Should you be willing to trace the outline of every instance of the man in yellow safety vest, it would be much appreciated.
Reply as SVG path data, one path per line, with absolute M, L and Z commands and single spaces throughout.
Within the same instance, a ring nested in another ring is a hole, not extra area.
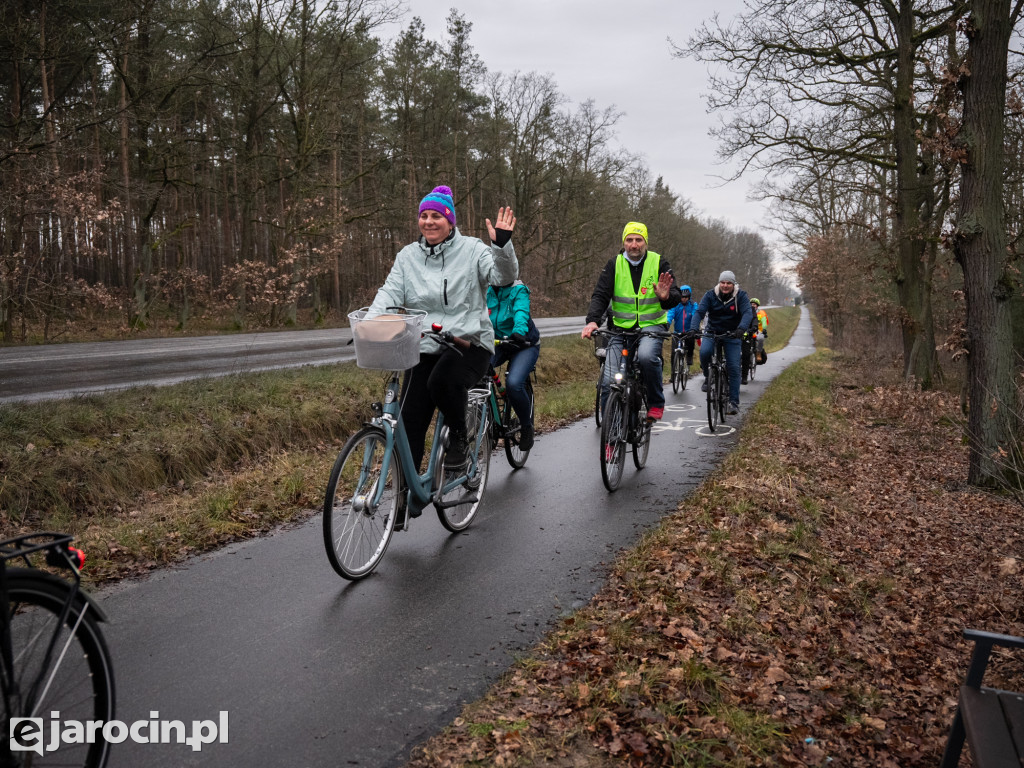
M 648 238 L 647 226 L 639 222 L 628 222 L 623 230 L 622 247 L 618 255 L 608 261 L 601 273 L 592 296 L 581 337 L 589 338 L 610 307 L 612 330 L 627 330 L 644 329 L 667 331 L 667 310 L 680 303 L 680 290 L 674 283 L 670 267 L 664 258 L 647 248 Z M 643 373 L 646 388 L 649 419 L 657 420 L 663 416 L 665 400 L 662 384 L 662 338 L 642 337 L 636 352 L 636 360 Z M 609 344 L 603 376 L 602 409 L 606 400 L 607 388 L 619 364 L 623 343 L 622 337 L 613 337 Z

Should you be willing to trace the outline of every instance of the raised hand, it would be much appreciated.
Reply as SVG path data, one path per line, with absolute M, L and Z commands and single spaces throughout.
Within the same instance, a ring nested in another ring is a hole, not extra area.
M 670 272 L 660 273 L 658 282 L 655 287 L 655 292 L 658 298 L 663 301 L 669 299 L 670 288 L 672 287 L 674 280 L 673 276 Z
M 511 207 L 501 207 L 498 212 L 494 225 L 489 218 L 485 220 L 489 236 L 492 242 L 496 241 L 497 237 L 496 229 L 502 229 L 510 232 L 514 230 L 516 220 Z

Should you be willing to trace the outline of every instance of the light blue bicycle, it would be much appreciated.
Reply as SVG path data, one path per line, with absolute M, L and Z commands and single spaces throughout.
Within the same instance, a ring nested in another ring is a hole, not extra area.
M 489 386 L 470 390 L 467 412 L 467 434 L 471 439 L 469 468 L 458 475 L 444 469 L 444 455 L 448 430 L 439 411 L 425 473 L 417 474 L 402 418 L 399 400 L 401 371 L 413 367 L 419 360 L 420 323 L 424 313 L 411 310 L 375 317 L 366 317 L 366 309 L 350 314 L 359 366 L 392 371 L 383 402 L 372 403 L 373 418 L 348 440 L 334 464 L 326 491 L 323 519 L 324 542 L 331 565 L 345 579 L 356 580 L 369 575 L 380 562 L 395 531 L 406 530 L 426 505 L 433 503 L 443 527 L 454 533 L 466 529 L 474 519 L 486 486 L 492 442 L 490 434 Z M 465 349 L 469 343 L 435 326 L 422 334 L 452 349 Z

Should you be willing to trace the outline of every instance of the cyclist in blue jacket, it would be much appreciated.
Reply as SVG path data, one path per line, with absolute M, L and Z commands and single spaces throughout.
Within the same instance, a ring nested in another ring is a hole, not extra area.
M 693 330 L 697 327 L 693 322 L 698 304 L 691 299 L 692 290 L 689 285 L 680 286 L 681 302 L 667 312 L 668 326 L 670 332 L 680 333 Z M 685 358 L 685 363 L 688 368 L 692 365 L 693 355 L 695 344 L 695 339 L 689 338 L 684 340 Z
M 533 417 L 526 389 L 526 382 L 538 359 L 540 334 L 531 317 L 529 288 L 519 280 L 505 285 L 489 287 L 487 293 L 487 307 L 496 340 L 504 340 L 508 343 L 497 346 L 491 362 L 495 368 L 509 361 L 506 392 L 512 407 L 521 424 L 519 447 L 524 451 L 530 450 L 534 442 L 534 430 Z
M 707 333 L 721 334 L 748 328 L 753 317 L 753 312 L 746 292 L 738 288 L 734 272 L 728 270 L 721 272 L 718 285 L 704 295 L 698 307 L 694 323 L 697 328 L 707 315 L 708 319 Z M 719 341 L 723 346 L 728 372 L 730 394 L 727 414 L 738 414 L 741 377 L 741 330 L 736 337 Z M 705 374 L 713 353 L 713 343 L 703 343 L 700 352 L 701 367 Z M 707 391 L 706 379 L 701 390 Z

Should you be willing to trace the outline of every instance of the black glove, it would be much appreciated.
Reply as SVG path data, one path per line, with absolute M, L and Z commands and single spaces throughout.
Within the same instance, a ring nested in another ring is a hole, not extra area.
M 767 337 L 767 331 L 766 329 L 761 331 L 762 338 L 766 339 Z
M 742 338 L 745 334 L 746 332 L 742 329 L 737 329 L 732 332 L 732 336 L 735 338 Z
M 526 348 L 529 344 L 523 335 L 519 333 L 514 333 L 509 336 L 507 341 L 514 349 L 519 350 Z

